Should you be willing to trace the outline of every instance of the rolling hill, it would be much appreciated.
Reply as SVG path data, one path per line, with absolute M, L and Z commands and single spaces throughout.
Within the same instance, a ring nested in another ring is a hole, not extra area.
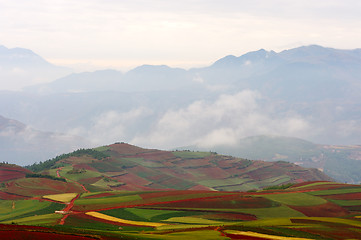
M 289 240 L 324 239 L 358 239 L 361 226 L 361 186 L 327 181 L 329 177 L 315 169 L 306 169 L 290 163 L 280 161 L 274 162 L 254 161 L 217 154 L 213 152 L 169 151 L 142 148 L 125 143 L 116 143 L 111 145 L 90 149 L 80 149 L 25 168 L 5 163 L 0 164 L 0 234 L 18 239 L 33 237 L 35 239 L 96 239 L 103 240 L 126 239 L 240 239 L 261 240 L 270 239 Z
M 64 177 L 71 182 L 76 182 L 84 186 L 88 191 L 131 190 L 152 190 L 156 189 L 175 190 L 206 190 L 229 191 L 244 191 L 261 188 L 273 185 L 285 184 L 295 182 L 331 180 L 328 176 L 315 169 L 306 169 L 291 163 L 283 162 L 272 162 L 255 161 L 220 155 L 211 152 L 165 151 L 141 148 L 125 143 L 118 143 L 93 149 L 81 149 L 71 153 L 61 155 L 53 159 L 26 167 L 32 171 L 58 177 Z
M 278 136 L 269 136 L 263 135 L 261 136 L 254 136 L 241 139 L 234 145 L 220 145 L 209 148 L 205 148 L 194 146 L 184 147 L 187 149 L 202 151 L 215 151 L 219 153 L 238 157 L 268 161 L 284 161 L 291 162 L 304 167 L 321 169 L 324 173 L 340 182 L 357 183 L 361 183 L 361 178 L 359 173 L 361 170 L 361 146 L 357 145 L 344 146 L 315 144 L 309 141 L 297 138 Z

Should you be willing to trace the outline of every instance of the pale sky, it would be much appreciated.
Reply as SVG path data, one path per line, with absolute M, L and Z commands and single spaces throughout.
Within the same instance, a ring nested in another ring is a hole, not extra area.
M 206 66 L 220 58 L 230 54 L 238 56 L 250 51 L 262 49 L 279 51 L 303 45 L 318 44 L 327 47 L 346 49 L 361 48 L 361 1 L 357 0 L 188 0 L 52 0 L 0 0 L 0 44 L 10 48 L 21 47 L 30 49 L 54 64 L 73 67 L 76 71 L 110 68 L 125 70 L 144 64 L 164 64 L 174 67 L 184 68 Z

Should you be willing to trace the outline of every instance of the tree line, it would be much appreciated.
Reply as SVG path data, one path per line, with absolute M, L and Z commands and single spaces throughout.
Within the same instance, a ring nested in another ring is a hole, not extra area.
M 69 158 L 70 157 L 80 157 L 86 155 L 90 156 L 96 159 L 101 160 L 106 158 L 110 156 L 108 155 L 103 152 L 97 151 L 93 149 L 79 149 L 77 150 L 66 154 L 62 154 L 51 159 L 47 160 L 43 162 L 35 163 L 31 165 L 26 166 L 24 167 L 34 172 L 39 172 L 48 169 L 54 168 L 60 166 L 54 166 L 56 165 L 58 161 Z

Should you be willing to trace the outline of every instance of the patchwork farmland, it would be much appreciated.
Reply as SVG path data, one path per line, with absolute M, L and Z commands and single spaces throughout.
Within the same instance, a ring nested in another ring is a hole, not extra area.
M 80 150 L 25 169 L 17 166 L 1 165 L 0 170 L 20 172 L 12 178 L 4 177 L 0 189 L 0 235 L 22 239 L 25 235 L 37 239 L 167 239 L 301 239 L 361 239 L 361 186 L 333 182 L 316 170 L 302 168 L 295 165 L 282 162 L 270 163 L 240 159 L 215 154 L 184 151 L 168 152 L 140 148 L 126 144 L 116 144 L 91 150 Z M 284 184 L 277 187 L 268 187 L 276 184 Z M 216 169 L 220 170 L 220 175 L 216 175 Z M 274 176 L 270 169 L 274 169 Z

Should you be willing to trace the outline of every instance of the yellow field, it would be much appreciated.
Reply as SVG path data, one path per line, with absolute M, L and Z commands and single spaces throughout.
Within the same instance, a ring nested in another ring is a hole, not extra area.
M 271 235 L 258 233 L 247 231 L 242 231 L 230 230 L 226 230 L 225 233 L 240 235 L 244 236 L 255 237 L 267 239 L 278 240 L 311 240 L 307 238 L 302 238 L 286 237 Z
M 169 225 L 167 224 L 151 222 L 148 222 L 134 221 L 122 219 L 114 217 L 97 212 L 86 212 L 86 214 L 93 217 L 102 219 L 110 221 L 116 222 L 133 225 L 140 226 L 161 227 L 159 226 Z
M 52 200 L 66 203 L 71 201 L 71 200 L 77 196 L 77 193 L 65 193 L 63 194 L 46 195 L 42 197 L 48 199 Z

